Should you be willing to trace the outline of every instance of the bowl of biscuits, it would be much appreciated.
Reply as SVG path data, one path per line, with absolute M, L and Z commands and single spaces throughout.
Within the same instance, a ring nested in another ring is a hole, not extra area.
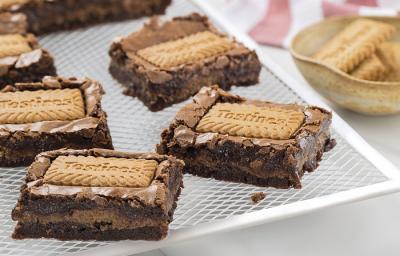
M 333 102 L 342 107 L 359 113 L 375 115 L 384 115 L 400 113 L 400 19 L 393 17 L 369 17 L 347 16 L 326 19 L 303 30 L 296 35 L 292 42 L 290 50 L 295 63 L 304 77 L 314 89 Z

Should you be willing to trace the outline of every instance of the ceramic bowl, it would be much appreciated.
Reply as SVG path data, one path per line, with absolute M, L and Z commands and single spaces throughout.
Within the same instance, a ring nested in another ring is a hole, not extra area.
M 360 17 L 354 16 L 348 17 L 342 17 L 330 18 L 306 28 L 297 34 L 293 40 L 290 49 L 291 54 L 299 70 L 310 85 L 325 97 L 340 106 L 360 113 L 376 115 L 383 115 L 400 113 L 400 82 L 379 82 L 363 80 L 353 77 L 336 68 L 332 67 L 310 57 L 324 44 L 343 29 L 350 23 Z M 390 41 L 400 41 L 400 18 L 390 17 L 365 17 L 369 19 L 385 22 L 396 27 L 397 31 Z

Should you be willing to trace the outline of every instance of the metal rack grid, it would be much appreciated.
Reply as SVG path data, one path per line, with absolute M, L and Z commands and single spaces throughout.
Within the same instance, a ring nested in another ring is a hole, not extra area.
M 249 185 L 231 183 L 185 175 L 184 179 L 185 187 L 179 200 L 173 221 L 170 226 L 171 230 L 188 228 L 249 213 L 321 197 L 385 182 L 389 180 L 386 176 L 333 130 L 333 137 L 339 142 L 334 150 L 324 155 L 320 167 L 314 172 L 303 177 L 304 188 L 300 190 L 291 189 L 287 190 L 268 188 L 266 189 Z M 41 44 L 54 54 L 59 74 L 64 76 L 89 77 L 101 81 L 107 93 L 103 101 L 103 106 L 109 116 L 109 124 L 116 149 L 131 151 L 153 151 L 162 130 L 169 124 L 176 112 L 184 103 L 178 104 L 159 112 L 154 113 L 147 110 L 139 100 L 121 94 L 122 88 L 108 73 L 108 49 L 113 38 L 127 34 L 138 29 L 146 19 L 102 25 L 87 29 L 53 34 L 40 38 Z M 17 200 L 20 186 L 25 174 L 25 168 L 0 168 L 0 255 L 59 255 L 87 251 L 95 247 L 103 247 L 114 243 L 90 241 L 86 242 L 74 241 L 65 242 L 45 239 L 35 240 L 13 241 L 10 236 L 15 224 L 10 218 L 10 213 Z M 306 103 L 302 99 L 268 69 L 264 67 L 261 75 L 260 84 L 249 87 L 233 87 L 232 92 L 251 98 L 255 98 L 286 103 Z M 167 19 L 173 16 L 187 14 L 194 11 L 201 12 L 194 4 L 185 0 L 175 0 L 163 18 Z M 250 202 L 250 194 L 263 190 L 267 195 L 266 199 L 255 205 Z

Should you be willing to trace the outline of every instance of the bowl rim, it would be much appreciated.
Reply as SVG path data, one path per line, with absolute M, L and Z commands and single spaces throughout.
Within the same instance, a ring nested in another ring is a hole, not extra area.
M 305 34 L 311 29 L 317 26 L 327 23 L 331 23 L 336 22 L 340 20 L 351 19 L 349 20 L 361 18 L 370 19 L 379 19 L 396 20 L 400 20 L 400 17 L 376 16 L 371 16 L 349 15 L 343 16 L 337 16 L 329 17 L 321 21 L 312 24 L 302 29 L 296 33 L 291 42 L 288 49 L 293 58 L 316 65 L 322 66 L 339 75 L 351 80 L 355 82 L 362 83 L 370 85 L 374 85 L 382 87 L 382 86 L 386 86 L 390 87 L 395 86 L 400 86 L 400 81 L 396 82 L 374 81 L 366 80 L 357 78 L 350 75 L 341 70 L 314 59 L 308 56 L 298 53 L 295 49 L 296 44 L 300 37 Z

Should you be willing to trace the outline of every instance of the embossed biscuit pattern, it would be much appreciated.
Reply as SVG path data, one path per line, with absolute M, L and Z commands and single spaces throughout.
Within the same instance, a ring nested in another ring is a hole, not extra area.
M 388 24 L 373 21 L 365 19 L 358 19 L 349 25 L 319 50 L 314 56 L 315 59 L 320 60 L 325 63 L 333 66 L 347 73 L 351 71 L 364 60 L 372 56 L 379 44 L 390 38 L 394 34 L 395 28 Z
M 22 35 L 16 34 L 12 34 L 10 35 L 0 35 L 0 58 L 2 58 L 12 56 L 17 56 L 24 53 L 31 51 L 32 49 L 29 44 L 27 40 Z
M 44 183 L 56 185 L 71 186 L 111 187 L 145 187 L 149 186 L 154 177 L 158 163 L 154 160 L 153 160 L 118 158 L 110 158 L 87 156 L 59 156 L 54 160 L 44 176 Z
M 208 113 L 202 118 L 196 128 L 197 131 L 202 132 L 213 132 L 235 136 L 241 136 L 257 138 L 280 139 L 289 139 L 300 127 L 304 120 L 304 112 L 277 107 L 261 107 L 249 104 L 227 103 L 218 103 L 210 109 Z
M 85 117 L 85 109 L 82 94 L 79 89 L 58 89 L 54 90 L 23 91 L 11 92 L 0 92 L 0 124 L 18 124 L 31 123 L 43 121 L 66 121 L 79 119 Z
M 234 48 L 235 44 L 227 38 L 220 36 L 208 31 L 204 31 L 188 36 L 184 38 L 159 44 L 142 49 L 137 52 L 138 55 L 147 61 L 159 67 L 164 68 L 172 67 L 193 62 L 220 54 Z
M 385 66 L 376 54 L 373 54 L 371 57 L 365 60 L 353 70 L 350 74 L 355 77 L 361 79 L 373 81 L 379 81 L 384 80 L 386 76 L 389 72 L 390 68 Z

